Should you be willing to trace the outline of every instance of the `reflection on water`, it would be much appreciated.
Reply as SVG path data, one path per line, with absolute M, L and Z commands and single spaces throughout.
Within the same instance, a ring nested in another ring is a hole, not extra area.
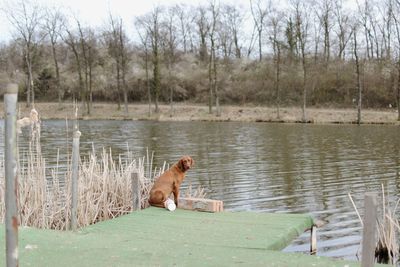
M 370 190 L 378 192 L 383 183 L 392 200 L 399 197 L 399 128 L 392 126 L 374 126 L 302 125 L 250 123 L 170 122 L 96 121 L 80 121 L 82 155 L 93 149 L 99 150 L 103 147 L 111 147 L 115 155 L 126 152 L 128 148 L 138 156 L 144 156 L 147 148 L 155 153 L 155 165 L 161 167 L 163 162 L 174 163 L 181 155 L 190 154 L 195 160 L 195 166 L 188 174 L 182 187 L 202 185 L 206 190 L 209 198 L 222 199 L 227 210 L 250 210 L 258 212 L 282 212 L 311 213 L 316 218 L 328 222 L 318 233 L 319 255 L 354 259 L 359 245 L 361 229 L 360 224 L 347 196 L 351 192 L 359 208 L 362 208 L 363 193 Z M 48 120 L 43 122 L 42 131 L 42 142 L 43 150 L 49 163 L 54 163 L 58 148 L 65 161 L 67 153 L 67 142 L 71 135 L 71 128 L 67 134 L 65 121 Z M 285 251 L 308 251 L 308 235 L 303 235 L 290 246 Z M 4 143 L 1 139 L 1 150 Z

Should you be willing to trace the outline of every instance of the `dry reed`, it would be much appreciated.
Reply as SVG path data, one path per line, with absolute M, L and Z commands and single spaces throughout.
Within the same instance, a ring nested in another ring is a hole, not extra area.
M 78 227 L 82 227 L 96 222 L 113 218 L 128 213 L 132 210 L 132 173 L 138 173 L 140 178 L 142 198 L 141 206 L 145 207 L 148 199 L 148 195 L 156 174 L 158 176 L 164 171 L 165 167 L 152 170 L 153 155 L 138 159 L 134 159 L 129 151 L 126 157 L 119 156 L 118 159 L 114 159 L 111 150 L 107 151 L 104 148 L 100 156 L 96 155 L 94 151 L 80 161 L 78 185 Z M 21 225 L 39 228 L 63 230 L 68 229 L 71 217 L 70 207 L 71 199 L 71 160 L 67 161 L 66 171 L 60 172 L 58 156 L 56 166 L 50 169 L 46 165 L 46 161 L 42 155 L 40 140 L 40 120 L 31 121 L 29 150 L 20 155 L 18 161 L 19 192 L 18 197 L 18 205 Z M 4 158 L 0 163 L 0 199 L 5 199 Z M 5 210 L 5 202 L 0 201 L 0 222 L 4 222 Z M 147 179 L 145 173 L 145 164 L 147 172 Z
M 399 246 L 397 237 L 400 230 L 399 220 L 396 217 L 396 213 L 400 200 L 400 198 L 396 203 L 394 207 L 392 207 L 388 197 L 385 194 L 384 186 L 382 184 L 382 217 L 377 217 L 377 233 L 378 239 L 376 245 L 375 252 L 375 256 L 377 263 L 382 263 L 396 265 L 398 261 L 399 257 Z M 363 227 L 363 222 L 356 206 L 352 198 L 350 192 L 348 195 L 357 214 L 361 224 Z
M 144 158 L 135 159 L 130 149 L 123 158 L 121 154 L 114 160 L 111 150 L 103 149 L 99 156 L 94 149 L 85 157 L 81 157 L 79 167 L 77 221 L 78 227 L 83 227 L 101 221 L 113 218 L 131 212 L 133 203 L 132 186 L 132 173 L 138 173 L 141 185 L 141 208 L 147 207 L 149 193 L 155 179 L 163 173 L 168 166 L 165 162 L 162 168 L 153 168 L 153 160 L 154 154 L 147 152 Z M 56 164 L 53 168 L 47 168 L 45 159 L 42 154 L 40 139 L 40 122 L 36 111 L 31 111 L 30 123 L 25 123 L 29 120 L 25 118 L 21 121 L 19 130 L 26 126 L 30 126 L 29 146 L 27 151 L 18 156 L 18 186 L 19 190 L 18 197 L 18 206 L 20 217 L 20 225 L 46 229 L 66 230 L 70 228 L 71 214 L 71 182 L 72 168 L 71 161 L 67 159 L 66 166 L 61 170 L 59 163 L 59 151 L 57 155 Z M 5 198 L 4 157 L 0 162 L 0 200 Z M 190 185 L 185 195 L 204 197 L 204 189 L 199 188 L 194 191 Z M 5 201 L 0 201 L 0 223 L 4 222 L 5 212 Z M 66 148 L 68 157 L 70 156 L 69 148 Z
M 104 149 L 100 156 L 90 153 L 88 157 L 80 162 L 78 185 L 78 228 L 100 221 L 110 219 L 128 213 L 132 210 L 132 190 L 131 179 L 133 171 L 139 173 L 142 192 L 142 207 L 146 206 L 149 191 L 154 180 L 144 177 L 144 160 L 124 159 L 120 157 L 116 160 L 112 157 L 112 152 Z M 40 228 L 64 230 L 69 228 L 70 217 L 71 187 L 71 165 L 68 165 L 67 170 L 64 174 L 60 174 L 57 166 L 46 172 L 46 163 L 43 157 L 29 152 L 22 157 L 20 162 L 19 183 L 19 194 L 18 203 L 21 225 Z M 0 199 L 4 198 L 5 188 L 4 177 L 0 177 Z M 0 222 L 4 221 L 5 212 L 4 201 L 0 205 Z M 4 173 L 4 162 L 0 161 L 0 172 Z

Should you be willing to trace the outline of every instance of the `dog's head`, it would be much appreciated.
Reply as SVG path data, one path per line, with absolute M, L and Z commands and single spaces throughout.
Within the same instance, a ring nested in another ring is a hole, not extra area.
M 183 156 L 178 162 L 178 167 L 179 167 L 181 171 L 185 172 L 186 171 L 193 167 L 194 163 L 194 160 L 189 156 Z

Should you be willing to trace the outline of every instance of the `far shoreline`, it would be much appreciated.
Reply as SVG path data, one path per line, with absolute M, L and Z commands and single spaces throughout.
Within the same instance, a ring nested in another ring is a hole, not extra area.
M 208 106 L 203 104 L 183 103 L 175 103 L 172 114 L 170 104 L 159 104 L 160 112 L 156 114 L 152 104 L 152 115 L 149 117 L 149 108 L 148 104 L 142 103 L 130 103 L 128 106 L 128 116 L 124 117 L 124 105 L 119 111 L 116 103 L 102 102 L 93 102 L 92 111 L 90 115 L 82 114 L 81 105 L 78 105 L 78 117 L 82 120 L 122 120 L 145 121 L 198 121 L 221 122 L 258 122 L 281 123 L 302 123 L 301 119 L 302 111 L 300 107 L 284 107 L 280 108 L 280 119 L 277 119 L 277 111 L 275 107 L 248 105 L 225 105 L 221 106 L 222 112 L 220 118 L 213 114 L 209 114 Z M 312 124 L 356 124 L 357 113 L 357 109 L 342 108 L 322 108 L 310 107 L 306 109 L 307 123 Z M 70 120 L 74 119 L 74 111 L 73 104 L 65 102 L 59 104 L 55 102 L 37 102 L 34 106 L 42 120 L 51 119 L 65 119 Z M 361 113 L 362 115 L 362 124 L 387 125 L 400 125 L 396 108 L 382 110 L 372 109 L 363 109 Z M 30 108 L 26 108 L 26 103 L 20 101 L 19 106 L 19 114 L 18 118 L 29 116 Z M 0 117 L 4 119 L 4 104 L 0 103 Z

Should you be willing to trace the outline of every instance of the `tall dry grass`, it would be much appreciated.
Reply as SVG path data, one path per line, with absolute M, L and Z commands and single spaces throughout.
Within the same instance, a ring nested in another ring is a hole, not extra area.
M 127 156 L 114 158 L 111 150 L 103 149 L 99 156 L 93 151 L 82 157 L 79 165 L 77 221 L 79 228 L 101 221 L 113 218 L 128 213 L 132 210 L 132 173 L 138 173 L 140 178 L 142 198 L 141 206 L 145 208 L 148 198 L 149 192 L 155 178 L 161 174 L 165 168 L 153 168 L 153 154 L 137 159 L 132 158 L 132 153 L 128 151 Z M 18 206 L 21 225 L 39 228 L 63 230 L 68 229 L 71 218 L 70 206 L 71 202 L 71 177 L 72 171 L 71 161 L 66 162 L 66 170 L 61 168 L 58 164 L 58 155 L 56 167 L 47 168 L 46 160 L 43 156 L 40 141 L 40 120 L 31 124 L 28 150 L 18 156 Z M 0 199 L 4 200 L 5 192 L 4 158 L 0 162 Z M 5 201 L 0 201 L 0 222 L 4 222 L 5 212 Z
M 396 265 L 399 260 L 399 242 L 398 238 L 400 231 L 400 226 L 399 221 L 396 214 L 400 199 L 394 204 L 389 201 L 389 197 L 385 193 L 384 187 L 385 186 L 381 185 L 382 189 L 382 193 L 381 206 L 382 204 L 381 216 L 376 217 L 377 237 L 377 242 L 375 248 L 375 258 L 377 263 L 389 264 Z M 356 212 L 360 221 L 360 222 L 363 227 L 363 222 L 356 206 L 349 192 L 349 197 Z
M 169 167 L 165 162 L 161 168 L 153 167 L 154 154 L 148 151 L 144 157 L 134 158 L 132 152 L 128 150 L 126 155 L 114 157 L 111 149 L 107 150 L 103 148 L 101 154 L 96 154 L 94 149 L 86 155 L 81 156 L 79 164 L 77 222 L 79 228 L 101 221 L 111 219 L 130 212 L 133 204 L 132 183 L 132 173 L 139 173 L 141 188 L 141 208 L 147 207 L 149 193 L 155 179 L 163 173 L 165 169 Z M 70 228 L 72 192 L 72 169 L 71 160 L 67 160 L 62 169 L 59 165 L 59 154 L 58 152 L 55 166 L 51 168 L 46 167 L 46 160 L 43 156 L 40 140 L 40 122 L 36 110 L 32 110 L 30 117 L 21 119 L 17 122 L 19 134 L 23 127 L 29 127 L 30 132 L 28 150 L 22 153 L 18 152 L 18 204 L 20 225 L 48 229 L 65 230 Z M 4 158 L 0 162 L 0 200 L 5 198 Z M 204 189 L 199 188 L 193 191 L 191 185 L 184 194 L 188 196 L 205 197 Z M 0 223 L 4 222 L 5 212 L 5 201 L 0 201 Z M 66 153 L 70 158 L 70 150 L 67 146 Z
M 101 154 L 97 155 L 92 152 L 80 162 L 78 185 L 78 228 L 129 213 L 132 209 L 132 173 L 137 172 L 140 178 L 142 195 L 142 207 L 145 207 L 148 199 L 148 193 L 153 183 L 154 177 L 150 179 L 144 176 L 144 160 L 119 157 L 115 160 L 112 155 L 112 151 L 103 149 Z M 49 170 L 46 167 L 46 161 L 41 155 L 26 153 L 20 160 L 18 205 L 21 225 L 39 228 L 63 230 L 69 229 L 71 194 L 71 166 L 68 162 L 67 171 L 61 174 L 57 166 Z M 0 199 L 4 198 L 5 189 L 4 178 L 4 161 L 0 162 Z M 0 204 L 0 222 L 4 222 L 5 211 L 4 200 Z M 153 172 L 158 174 L 161 170 Z

